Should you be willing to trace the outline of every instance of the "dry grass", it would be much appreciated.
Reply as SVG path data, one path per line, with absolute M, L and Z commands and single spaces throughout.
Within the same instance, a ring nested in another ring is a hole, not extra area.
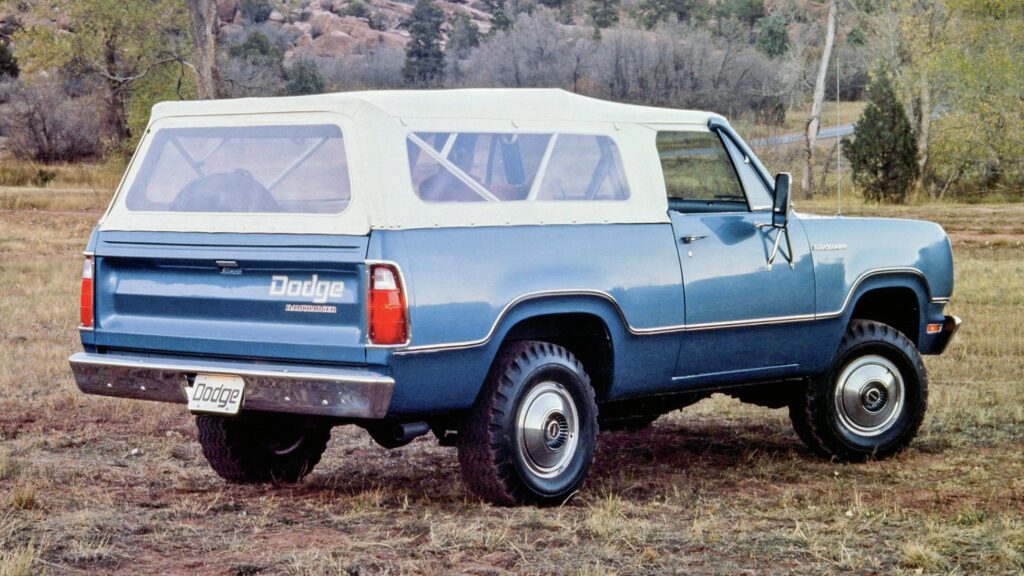
M 411 573 L 538 574 L 784 574 L 788 573 L 1011 574 L 1024 572 L 1024 300 L 1024 206 L 923 205 L 906 208 L 849 207 L 849 211 L 922 216 L 939 220 L 954 235 L 958 288 L 950 309 L 967 321 L 946 355 L 926 359 L 933 379 L 930 406 L 921 437 L 896 459 L 851 467 L 812 458 L 793 434 L 783 411 L 747 406 L 719 396 L 663 418 L 641 434 L 604 434 L 587 489 L 564 506 L 551 509 L 498 509 L 468 497 L 460 483 L 453 450 L 423 439 L 395 452 L 382 450 L 356 429 L 336 428 L 326 458 L 306 482 L 294 487 L 232 487 L 218 480 L 203 461 L 189 415 L 177 407 L 82 396 L 74 389 L 65 358 L 78 347 L 75 323 L 80 250 L 100 211 L 60 197 L 46 198 L 39 209 L 0 210 L 0 428 L 0 574 L 266 574 Z

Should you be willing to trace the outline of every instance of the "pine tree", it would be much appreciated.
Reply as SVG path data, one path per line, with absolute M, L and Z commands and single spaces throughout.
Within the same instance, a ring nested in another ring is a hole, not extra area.
M 620 0 L 592 0 L 587 12 L 597 30 L 614 26 L 619 20 L 619 10 Z
M 865 198 L 872 201 L 901 203 L 905 201 L 918 174 L 917 143 L 910 121 L 901 102 L 897 98 L 892 80 L 886 70 L 877 72 L 868 88 L 868 104 L 854 127 L 854 140 L 844 140 L 844 154 L 851 163 L 854 183 L 861 189 Z
M 446 47 L 446 52 L 453 55 L 458 59 L 463 59 L 468 56 L 470 52 L 480 44 L 480 34 L 478 26 L 473 22 L 469 16 L 463 13 L 459 13 L 454 16 L 448 41 Z
M 444 22 L 444 13 L 430 0 L 418 0 L 411 14 L 408 27 L 410 38 L 406 51 L 406 58 L 402 73 L 406 83 L 418 86 L 430 86 L 438 84 L 444 77 L 444 56 L 441 45 L 442 39 L 442 26 Z
M 761 52 L 771 58 L 775 58 L 783 55 L 787 53 L 789 49 L 789 42 L 786 18 L 780 13 L 774 13 L 760 20 L 760 26 L 756 38 L 756 48 Z

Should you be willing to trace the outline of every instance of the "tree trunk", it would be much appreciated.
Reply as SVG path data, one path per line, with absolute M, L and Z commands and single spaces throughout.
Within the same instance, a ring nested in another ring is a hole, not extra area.
M 193 43 L 193 57 L 197 78 L 197 91 L 199 99 L 217 99 L 217 92 L 218 72 L 216 60 L 216 8 L 214 0 L 188 0 L 190 19 L 190 27 Z
M 116 47 L 118 39 L 115 33 L 108 37 L 104 46 L 104 62 L 106 69 L 108 96 L 107 122 L 109 135 L 118 145 L 130 137 L 130 132 L 127 121 L 126 105 L 124 92 L 127 83 L 117 79 L 118 73 L 118 63 Z
M 801 180 L 801 190 L 804 197 L 810 197 L 813 193 L 813 183 L 814 149 L 820 126 L 820 117 L 825 91 L 825 83 L 832 50 L 835 42 L 837 11 L 837 0 L 830 0 L 829 7 L 825 42 L 814 88 L 811 117 L 806 127 L 805 140 L 805 165 Z
M 931 94 L 930 79 L 925 75 L 921 82 L 919 97 L 919 105 L 918 124 L 916 133 L 918 146 L 919 181 L 923 181 L 928 161 L 930 129 L 932 111 L 931 106 Z

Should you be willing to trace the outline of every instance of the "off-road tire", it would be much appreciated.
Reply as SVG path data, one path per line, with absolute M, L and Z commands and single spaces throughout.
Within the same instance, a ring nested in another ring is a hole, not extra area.
M 330 426 L 315 419 L 296 415 L 260 413 L 244 413 L 238 416 L 197 415 L 196 420 L 199 439 L 204 455 L 215 472 L 228 482 L 243 484 L 269 482 L 295 483 L 311 471 L 320 460 L 330 438 Z
M 874 321 L 854 320 L 848 327 L 830 367 L 825 374 L 809 379 L 805 393 L 796 395 L 789 407 L 791 421 L 799 437 L 816 455 L 838 461 L 855 462 L 889 457 L 905 449 L 916 435 L 926 413 L 928 390 L 927 374 L 920 355 L 913 342 L 893 327 Z M 841 422 L 836 391 L 838 380 L 845 369 L 859 359 L 871 355 L 876 355 L 888 360 L 898 369 L 903 384 L 902 405 L 889 428 L 875 436 L 862 436 Z
M 585 480 L 594 456 L 598 429 L 595 396 L 590 380 L 581 363 L 565 348 L 547 342 L 533 341 L 518 341 L 504 344 L 474 407 L 459 434 L 458 454 L 463 480 L 475 494 L 488 501 L 507 506 L 522 504 L 547 505 L 561 504 L 579 490 Z M 536 388 L 548 386 L 552 383 L 558 384 L 573 402 L 578 429 L 575 447 L 562 470 L 553 477 L 543 478 L 531 471 L 518 445 L 517 422 L 522 401 Z

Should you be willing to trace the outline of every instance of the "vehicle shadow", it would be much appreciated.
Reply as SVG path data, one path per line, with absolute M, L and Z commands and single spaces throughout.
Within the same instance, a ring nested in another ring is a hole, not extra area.
M 813 457 L 790 429 L 778 425 L 752 422 L 687 422 L 669 421 L 656 423 L 643 431 L 602 433 L 599 437 L 597 454 L 587 482 L 587 492 L 643 498 L 666 490 L 695 489 L 705 485 L 715 485 L 724 490 L 754 478 L 780 483 L 800 483 L 809 464 L 821 461 Z M 456 449 L 439 447 L 432 438 L 422 438 L 403 448 L 385 450 L 347 432 L 334 442 L 342 445 L 341 455 L 332 445 L 335 455 L 325 459 L 316 472 L 299 488 L 300 492 L 329 492 L 351 496 L 370 494 L 390 500 L 430 501 L 435 504 L 464 504 L 467 496 L 459 475 Z

